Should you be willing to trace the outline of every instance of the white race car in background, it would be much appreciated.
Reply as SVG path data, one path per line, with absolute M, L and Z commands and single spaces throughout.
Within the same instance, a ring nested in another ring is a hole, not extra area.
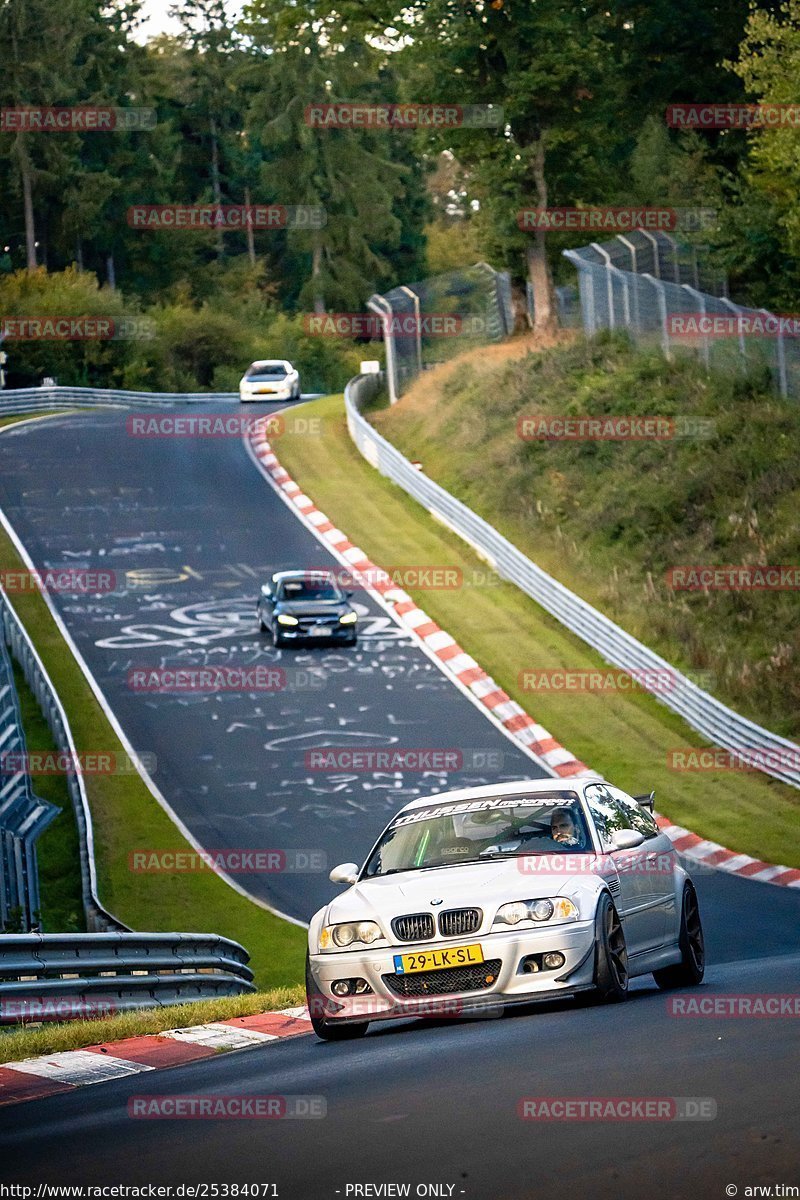
M 251 364 L 240 381 L 239 388 L 240 401 L 281 400 L 299 400 L 301 396 L 299 373 L 288 360 L 260 360 Z
M 391 820 L 360 870 L 354 862 L 333 869 L 331 882 L 350 885 L 347 891 L 315 914 L 310 924 L 307 969 L 307 1000 L 315 1032 L 326 1041 L 365 1034 L 369 1021 L 414 1016 L 456 1015 L 585 991 L 605 1000 L 624 1000 L 631 977 L 652 973 L 661 988 L 696 985 L 704 976 L 704 942 L 696 892 L 671 843 L 652 817 L 652 795 L 636 799 L 601 780 L 537 780 L 474 788 L 427 797 L 408 804 Z

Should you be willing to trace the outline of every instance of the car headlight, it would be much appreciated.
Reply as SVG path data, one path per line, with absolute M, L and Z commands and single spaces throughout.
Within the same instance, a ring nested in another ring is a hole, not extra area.
M 298 619 L 288 614 L 281 613 L 277 617 L 277 623 L 288 626 L 297 626 L 299 623 Z
M 339 619 L 341 624 L 354 624 L 357 620 L 357 614 L 354 612 L 349 612 L 342 615 Z
M 368 945 L 383 937 L 382 931 L 377 923 L 372 921 L 363 921 L 361 922 L 347 923 L 333 926 L 323 930 L 323 934 L 327 933 L 331 935 L 334 944 L 342 949 L 356 942 Z M 322 936 L 320 940 L 321 946 L 323 942 Z
M 552 898 L 541 898 L 511 902 L 503 905 L 498 909 L 494 923 L 514 926 L 523 921 L 532 921 L 538 924 L 548 922 L 552 923 L 577 920 L 579 916 L 578 907 L 569 899 L 562 896 Z

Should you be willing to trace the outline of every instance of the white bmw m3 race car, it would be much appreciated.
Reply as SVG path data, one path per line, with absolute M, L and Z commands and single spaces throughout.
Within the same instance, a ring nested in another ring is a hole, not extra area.
M 630 978 L 652 973 L 661 988 L 695 985 L 704 977 L 704 942 L 696 891 L 669 841 L 652 816 L 652 796 L 634 798 L 601 780 L 583 779 L 574 781 L 538 780 L 460 790 L 413 801 L 392 818 L 360 869 L 354 862 L 334 868 L 331 882 L 349 885 L 347 891 L 317 912 L 310 923 L 306 992 L 314 1032 L 325 1041 L 363 1036 L 370 1021 L 419 1016 L 463 1016 L 502 1011 L 503 1007 L 587 991 L 608 1002 L 626 998 Z

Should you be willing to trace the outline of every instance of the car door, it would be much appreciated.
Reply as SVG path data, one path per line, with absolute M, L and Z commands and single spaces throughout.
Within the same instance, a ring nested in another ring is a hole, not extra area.
M 664 934 L 663 911 L 655 901 L 647 875 L 646 861 L 648 853 L 647 842 L 630 850 L 617 850 L 611 836 L 615 831 L 635 829 L 629 809 L 613 795 L 608 785 L 592 784 L 585 789 L 586 800 L 602 843 L 604 853 L 611 864 L 610 879 L 612 895 L 614 874 L 618 878 L 619 893 L 614 899 L 622 921 L 629 955 L 640 954 L 662 943 Z
M 644 874 L 650 903 L 660 915 L 659 922 L 661 942 L 674 941 L 678 916 L 675 887 L 675 870 L 677 863 L 677 854 L 669 837 L 661 831 L 651 813 L 638 804 L 635 799 L 618 788 L 608 785 L 608 790 L 629 815 L 633 828 L 642 832 L 645 838 Z

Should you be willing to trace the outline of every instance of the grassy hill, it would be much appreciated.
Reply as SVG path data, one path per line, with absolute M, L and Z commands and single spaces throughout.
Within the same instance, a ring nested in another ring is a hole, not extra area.
M 624 336 L 604 334 L 592 340 L 579 339 L 521 355 L 511 342 L 507 358 L 477 356 L 426 374 L 393 409 L 374 413 L 375 426 L 428 474 L 484 516 L 545 569 L 732 706 L 787 737 L 800 736 L 800 593 L 796 591 L 676 591 L 665 574 L 679 564 L 800 565 L 800 408 L 772 394 L 763 376 L 706 375 L 693 357 L 667 363 L 658 351 L 633 350 Z M 638 441 L 525 440 L 517 434 L 520 418 L 540 416 L 658 416 L 675 419 L 687 436 Z

